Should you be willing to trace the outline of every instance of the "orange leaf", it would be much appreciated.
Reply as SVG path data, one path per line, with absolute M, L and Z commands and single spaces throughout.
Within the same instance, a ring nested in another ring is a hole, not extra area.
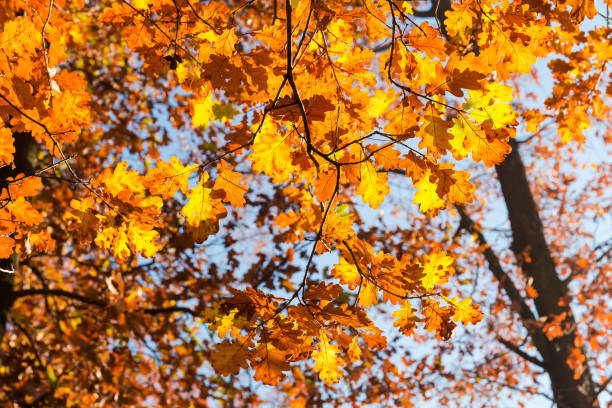
M 312 358 L 315 360 L 314 371 L 318 373 L 321 380 L 322 380 L 329 385 L 337 382 L 345 375 L 343 371 L 340 367 L 344 366 L 344 362 L 338 357 L 340 350 L 338 346 L 330 344 L 329 340 L 322 328 L 319 337 L 320 342 L 317 344 L 317 349 L 312 352 Z
M 162 160 L 156 160 L 157 167 L 149 169 L 145 177 L 144 184 L 152 194 L 159 194 L 164 199 L 173 198 L 179 188 L 183 193 L 187 193 L 189 180 L 190 175 L 197 169 L 197 165 L 183 166 L 179 159 L 173 155 L 168 163 Z
M 254 378 L 268 385 L 277 385 L 284 376 L 284 371 L 289 371 L 291 367 L 287 361 L 287 353 L 269 344 L 265 344 L 259 348 L 255 357 L 251 361 L 251 365 L 255 372 Z
M 0 130 L 0 166 L 8 165 L 13 161 L 15 150 L 14 143 L 14 139 L 11 130 L 3 127 Z
M 411 335 L 416 327 L 416 323 L 418 319 L 413 312 L 412 307 L 409 301 L 405 301 L 399 310 L 393 312 L 392 317 L 398 318 L 393 324 L 394 327 L 398 327 L 401 332 L 406 335 Z
M 0 258 L 6 259 L 7 258 L 13 253 L 13 249 L 15 245 L 15 241 L 11 238 L 6 236 L 0 236 Z M 4 273 L 5 272 L 0 272 L 0 273 Z
M 216 345 L 211 354 L 211 363 L 213 367 L 218 374 L 226 376 L 239 374 L 241 368 L 245 369 L 248 368 L 247 358 L 248 354 L 247 346 L 238 341 L 232 342 L 226 340 Z
M 241 174 L 232 171 L 233 167 L 228 165 L 224 160 L 222 160 L 217 166 L 218 173 L 219 173 L 214 185 L 214 190 L 222 191 L 225 193 L 224 202 L 228 202 L 235 207 L 243 207 L 245 203 L 244 194 L 249 190 L 245 185 L 240 184 Z

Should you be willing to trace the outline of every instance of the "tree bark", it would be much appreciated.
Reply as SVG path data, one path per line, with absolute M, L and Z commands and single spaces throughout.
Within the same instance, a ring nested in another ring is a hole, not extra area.
M 21 173 L 28 175 L 33 173 L 36 164 L 36 153 L 37 143 L 29 133 L 13 133 L 15 150 L 13 165 L 0 168 L 0 187 L 3 189 L 8 188 L 8 177 L 14 177 Z M 12 306 L 14 299 L 14 295 L 13 282 L 15 273 L 5 272 L 6 271 L 15 271 L 18 263 L 18 256 L 15 254 L 9 258 L 0 259 L 0 267 L 4 271 L 0 271 L 0 343 L 1 345 L 5 333 L 8 314 Z
M 533 280 L 532 284 L 538 294 L 534 301 L 539 317 L 551 319 L 556 316 L 565 316 L 560 323 L 565 335 L 551 340 L 541 335 L 531 335 L 534 344 L 541 356 L 545 368 L 550 378 L 554 398 L 559 407 L 576 408 L 597 406 L 595 386 L 586 361 L 578 378 L 574 378 L 574 371 L 568 366 L 567 361 L 575 344 L 576 337 L 575 332 L 576 322 L 566 299 L 566 287 L 559 277 L 545 238 L 543 226 L 532 194 L 530 190 L 526 172 L 516 142 L 511 140 L 512 151 L 501 164 L 495 167 L 501 187 L 511 226 L 513 243 L 511 247 L 525 275 Z M 535 322 L 523 320 L 524 326 L 532 333 Z M 584 348 L 579 349 L 584 354 Z
M 490 269 L 513 302 L 523 305 L 519 315 L 541 357 L 541 361 L 549 376 L 555 401 L 560 408 L 583 408 L 597 406 L 597 391 L 588 366 L 586 357 L 578 378 L 574 378 L 574 371 L 568 366 L 567 361 L 575 344 L 576 337 L 575 333 L 576 323 L 569 304 L 564 298 L 566 294 L 566 287 L 559 277 L 545 238 L 543 227 L 529 184 L 516 141 L 510 140 L 512 151 L 496 169 L 507 209 L 512 231 L 513 242 L 511 248 L 526 276 L 533 279 L 533 286 L 539 294 L 534 300 L 538 316 L 551 319 L 556 316 L 564 316 L 561 325 L 564 329 L 564 336 L 549 340 L 533 318 L 533 315 L 516 289 L 516 284 L 508 281 L 509 277 L 500 267 L 496 268 L 492 261 L 493 253 L 486 254 Z M 439 24 L 441 33 L 446 37 L 446 11 L 453 7 L 450 0 L 431 0 L 431 9 L 414 14 L 418 17 L 435 17 Z M 460 209 L 462 221 L 470 223 L 469 217 Z M 479 51 L 476 45 L 473 50 L 478 55 Z M 585 350 L 581 346 L 580 351 L 585 355 Z M 481 233 L 480 240 L 485 241 Z

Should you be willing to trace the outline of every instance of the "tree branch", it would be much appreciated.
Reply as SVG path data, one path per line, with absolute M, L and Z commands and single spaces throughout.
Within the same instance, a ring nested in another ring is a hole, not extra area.
M 100 307 L 105 307 L 107 306 L 106 302 L 101 301 L 89 298 L 83 295 L 59 289 L 26 289 L 24 290 L 14 291 L 14 300 L 23 297 L 37 295 L 50 296 L 54 296 L 63 297 L 79 301 L 80 302 Z
M 498 336 L 497 339 L 502 344 L 511 351 L 518 355 L 522 358 L 542 368 L 547 369 L 544 363 L 535 357 L 530 355 L 511 342 L 504 339 Z
M 89 298 L 83 295 L 59 289 L 27 289 L 14 292 L 14 300 L 23 297 L 36 295 L 49 296 L 54 296 L 63 297 L 79 301 L 80 302 L 103 308 L 111 307 L 106 302 L 99 300 Z M 169 306 L 171 307 L 147 308 L 139 309 L 135 311 L 140 311 L 150 315 L 163 314 L 170 314 L 178 312 L 188 313 L 193 316 L 198 316 L 197 312 L 187 307 L 181 306 Z
M 500 283 L 511 302 L 519 306 L 519 312 L 522 319 L 525 322 L 529 321 L 533 322 L 537 319 L 527 304 L 512 280 L 503 269 L 497 256 L 491 248 L 485 237 L 472 219 L 465 211 L 464 206 L 456 205 L 456 208 L 461 218 L 460 227 L 471 233 L 476 235 L 479 244 L 483 249 L 483 254 L 489 265 L 489 269 L 493 274 L 498 282 Z

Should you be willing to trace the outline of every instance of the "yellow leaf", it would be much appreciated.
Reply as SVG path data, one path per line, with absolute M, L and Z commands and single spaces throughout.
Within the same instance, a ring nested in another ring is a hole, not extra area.
M 422 138 L 418 146 L 421 149 L 426 148 L 429 154 L 436 158 L 439 158 L 452 148 L 449 142 L 452 136 L 447 130 L 453 126 L 452 121 L 445 120 L 437 115 L 427 115 L 425 118 L 426 124 L 419 133 Z
M 153 226 L 145 224 L 137 220 L 131 220 L 128 226 L 127 235 L 130 245 L 135 252 L 147 257 L 153 257 L 162 247 L 162 245 L 156 241 L 159 237 L 159 233 L 153 229 Z
M 264 173 L 272 178 L 273 182 L 278 183 L 286 181 L 293 169 L 290 155 L 291 151 L 284 138 L 270 121 L 266 121 L 252 146 L 253 151 L 248 158 L 253 164 L 253 170 L 258 173 Z
M 213 109 L 215 102 L 212 97 L 212 93 L 210 93 L 205 96 L 201 96 L 196 99 L 192 100 L 193 114 L 192 119 L 192 123 L 194 127 L 201 127 L 207 128 L 211 120 L 214 120 L 215 117 Z
M 468 90 L 469 97 L 463 107 L 464 109 L 469 110 L 468 115 L 475 120 L 481 122 L 491 120 L 491 127 L 496 130 L 514 122 L 517 114 L 512 108 L 510 103 L 513 99 L 513 94 L 512 87 L 498 82 L 488 83 L 485 91 L 477 90 Z
M 317 347 L 317 349 L 312 352 L 312 358 L 315 360 L 314 371 L 318 373 L 321 380 L 322 380 L 328 385 L 338 382 L 339 378 L 344 377 L 345 373 L 339 368 L 344 366 L 344 362 L 338 357 L 340 350 L 338 346 L 330 344 L 327 336 L 321 328 L 319 339 L 320 341 Z
M 98 232 L 94 242 L 101 248 L 108 250 L 112 248 L 113 255 L 117 261 L 122 262 L 126 261 L 127 257 L 131 255 L 131 253 L 128 242 L 127 227 L 124 222 L 118 227 L 107 227 Z
M 378 174 L 372 163 L 368 159 L 365 162 L 361 163 L 360 170 L 360 182 L 356 190 L 357 194 L 362 195 L 363 201 L 369 204 L 371 208 L 376 209 L 384 201 L 385 197 L 390 191 L 390 189 L 387 183 L 387 174 Z
M 229 314 L 225 315 L 218 320 L 220 320 L 217 327 L 217 331 L 218 335 L 222 338 L 226 336 L 229 331 L 239 330 L 233 326 L 234 318 L 239 309 L 233 309 Z
M 412 14 L 414 13 L 412 5 L 408 2 L 406 1 L 405 1 L 401 3 L 401 7 L 402 9 L 405 14 Z
M 506 155 L 510 153 L 511 149 L 507 141 L 507 136 L 501 138 L 487 137 L 484 130 L 477 124 L 465 117 L 454 119 L 454 126 L 449 130 L 454 138 L 450 141 L 454 158 L 460 160 L 464 158 L 471 152 L 472 158 L 475 162 L 482 161 L 487 167 L 491 167 L 503 161 Z
M 227 212 L 220 200 L 211 197 L 211 189 L 207 188 L 203 185 L 207 181 L 209 177 L 208 173 L 203 172 L 201 182 L 187 193 L 189 200 L 180 212 L 185 218 L 186 224 L 191 228 L 195 242 L 204 242 L 208 236 L 218 231 L 218 220 L 226 216 Z
M 141 9 L 146 9 L 150 6 L 147 5 L 153 1 L 151 0 L 132 0 L 131 4 L 136 8 Z
M 369 307 L 377 302 L 377 295 L 376 286 L 368 279 L 364 278 L 361 285 L 359 293 L 359 304 L 363 307 Z
M 97 181 L 103 184 L 108 192 L 115 197 L 124 191 L 128 191 L 129 194 L 142 194 L 144 191 L 144 187 L 141 176 L 134 170 L 126 170 L 128 166 L 127 162 L 123 161 L 123 162 L 118 163 L 114 171 L 107 168 L 97 177 Z
M 423 272 L 424 276 L 421 278 L 421 282 L 424 289 L 428 290 L 434 287 L 433 286 L 444 282 L 444 277 L 448 275 L 451 270 L 451 266 L 453 262 L 453 258 L 447 255 L 442 251 L 437 251 L 430 255 L 426 255 L 424 265 L 422 265 L 424 269 Z
M 358 284 L 361 278 L 356 266 L 348 262 L 344 258 L 340 257 L 339 264 L 335 265 L 332 271 L 332 275 L 341 281 L 341 283 L 349 285 L 349 288 L 354 289 Z
M 452 318 L 455 321 L 460 321 L 467 325 L 471 323 L 475 324 L 482 320 L 482 314 L 479 310 L 478 305 L 471 305 L 473 299 L 467 298 L 459 301 L 457 297 L 450 299 L 444 296 L 442 296 L 443 299 L 455 307 L 455 312 Z
M 453 170 L 454 165 L 451 163 L 446 164 L 440 164 L 438 168 L 435 172 L 438 181 L 436 191 L 440 197 L 444 197 L 448 201 L 455 204 L 463 204 L 472 200 L 472 193 L 476 187 L 470 181 L 469 183 L 470 173 L 465 171 L 457 171 Z
M 425 213 L 431 210 L 436 210 L 445 206 L 445 202 L 438 195 L 436 191 L 437 189 L 437 185 L 431 181 L 431 170 L 427 169 L 423 176 L 414 184 L 414 187 L 419 190 L 415 193 L 413 200 L 413 204 L 419 204 L 421 212 Z
M 238 42 L 238 38 L 235 33 L 233 28 L 224 30 L 215 42 L 215 49 L 217 54 L 224 55 L 230 57 L 232 56 L 235 50 L 234 45 Z

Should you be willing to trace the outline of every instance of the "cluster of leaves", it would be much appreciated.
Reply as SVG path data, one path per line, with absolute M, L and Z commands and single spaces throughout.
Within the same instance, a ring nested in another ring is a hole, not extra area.
M 455 167 L 462 160 L 490 168 L 504 160 L 520 119 L 536 130 L 549 114 L 512 105 L 517 75 L 529 73 L 536 59 L 553 53 L 563 56 L 548 63 L 556 80 L 554 94 L 546 103 L 563 141 L 581 140 L 591 117 L 607 118 L 609 109 L 596 85 L 609 58 L 610 28 L 581 32 L 580 22 L 596 14 L 593 1 L 538 2 L 467 0 L 454 4 L 443 23 L 417 21 L 410 1 L 264 0 L 253 1 L 127 0 L 116 1 L 10 0 L 0 13 L 0 118 L 0 165 L 16 168 L 20 139 L 30 135 L 36 143 L 34 171 L 6 177 L 0 200 L 0 258 L 20 255 L 9 327 L 2 346 L 2 365 L 3 391 L 15 401 L 60 401 L 68 405 L 146 404 L 152 399 L 177 407 L 198 400 L 243 398 L 245 404 L 259 401 L 252 388 L 231 381 L 244 368 L 263 384 L 277 385 L 296 406 L 325 396 L 313 387 L 319 380 L 329 386 L 343 379 L 361 385 L 368 403 L 384 398 L 410 399 L 410 384 L 389 386 L 407 375 L 391 362 L 392 346 L 369 311 L 381 304 L 397 305 L 392 324 L 406 337 L 423 328 L 440 340 L 449 340 L 457 324 L 476 324 L 483 318 L 480 308 L 445 285 L 455 272 L 455 257 L 423 232 L 423 243 L 397 251 L 369 233 L 372 210 L 389 208 L 390 176 L 409 179 L 414 191 L 410 200 L 427 218 L 475 199 L 469 172 Z M 372 373 L 383 364 L 387 386 L 372 383 Z M 316 261 L 326 253 L 338 257 L 332 269 Z

